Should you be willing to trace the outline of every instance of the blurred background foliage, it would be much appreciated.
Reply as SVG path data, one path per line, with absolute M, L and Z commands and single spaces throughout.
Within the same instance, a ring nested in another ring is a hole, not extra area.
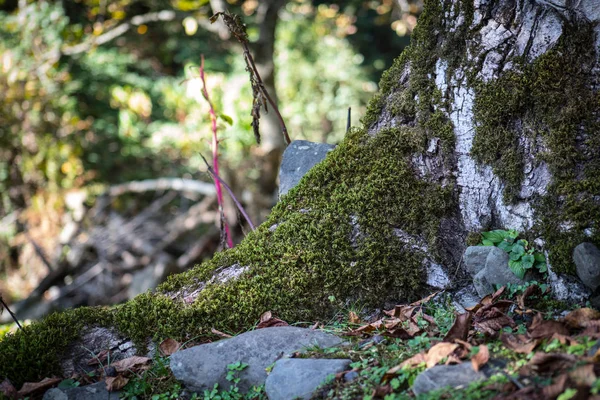
M 243 201 L 252 203 L 252 193 L 266 190 L 258 183 L 264 166 L 256 160 L 257 148 L 250 124 L 251 91 L 240 45 L 207 19 L 221 6 L 244 18 L 251 42 L 259 40 L 264 21 L 260 6 L 277 2 L 273 60 L 276 95 L 291 138 L 336 143 L 344 137 L 348 106 L 353 110 L 353 124 L 357 124 L 369 98 L 376 90 L 379 76 L 408 43 L 422 5 L 420 0 L 347 0 L 343 1 L 273 0 L 0 0 L 0 290 L 6 297 L 16 299 L 26 296 L 46 273 L 34 248 L 34 241 L 51 257 L 66 250 L 57 245 L 67 207 L 66 194 L 84 190 L 88 202 L 111 185 L 148 178 L 177 177 L 209 181 L 199 154 L 209 155 L 211 135 L 207 103 L 202 99 L 197 67 L 202 53 L 206 59 L 207 86 L 218 113 L 225 115 L 220 120 L 220 161 L 224 177 Z M 271 200 L 261 203 L 263 210 L 253 213 L 260 222 L 274 201 L 273 193 L 261 193 Z

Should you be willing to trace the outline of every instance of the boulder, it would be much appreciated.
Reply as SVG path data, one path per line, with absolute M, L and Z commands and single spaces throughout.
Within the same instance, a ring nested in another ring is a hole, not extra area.
M 592 243 L 585 242 L 580 244 L 574 249 L 573 258 L 576 268 L 577 275 L 585 285 L 593 291 L 600 287 L 600 250 Z
M 466 250 L 463 257 L 463 261 L 467 270 L 471 276 L 474 276 L 482 270 L 483 270 L 485 266 L 486 260 L 493 246 L 469 246 Z
M 487 375 L 482 371 L 475 371 L 470 362 L 453 365 L 439 365 L 426 370 L 417 376 L 411 389 L 417 395 L 426 393 L 448 387 L 456 388 L 460 386 L 466 386 L 473 382 L 486 379 Z
M 265 389 L 267 395 L 270 400 L 310 399 L 317 388 L 321 385 L 327 382 L 327 378 L 347 369 L 352 360 L 345 359 L 281 359 L 276 362 L 272 371 L 266 380 Z
M 325 158 L 327 154 L 336 147 L 328 144 L 309 142 L 304 140 L 296 140 L 291 142 L 284 152 L 282 158 L 279 175 L 280 184 L 279 187 L 279 195 L 280 197 L 287 193 L 290 189 L 297 185 L 302 177 L 314 166 Z
M 107 392 L 105 383 L 102 381 L 94 384 L 80 387 L 66 388 L 54 388 L 47 391 L 43 396 L 43 400 L 118 400 L 120 392 Z
M 509 269 L 509 255 L 503 250 L 494 246 L 469 246 L 465 252 L 463 258 L 467 270 L 473 277 L 473 283 L 479 296 L 483 297 L 494 292 L 493 285 L 502 286 L 508 284 L 524 284 L 526 281 L 519 278 Z
M 265 383 L 267 376 L 265 369 L 281 358 L 296 351 L 300 351 L 305 347 L 317 346 L 325 348 L 335 346 L 343 342 L 336 336 L 315 330 L 286 326 L 260 329 L 244 333 L 235 337 L 194 347 L 174 353 L 170 359 L 170 368 L 177 379 L 183 382 L 188 389 L 198 392 L 213 388 L 214 384 L 218 382 L 220 389 L 229 390 L 232 384 L 226 379 L 229 365 L 237 362 L 248 363 L 248 367 L 241 371 L 238 376 L 240 380 L 238 386 L 241 392 L 245 392 L 253 386 L 259 386 Z

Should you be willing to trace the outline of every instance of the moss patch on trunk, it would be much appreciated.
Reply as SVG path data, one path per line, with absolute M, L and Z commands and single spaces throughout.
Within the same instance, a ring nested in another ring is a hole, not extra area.
M 516 69 L 489 83 L 475 82 L 476 94 L 474 111 L 477 124 L 472 153 L 479 162 L 492 166 L 495 174 L 506 184 L 504 195 L 506 202 L 518 201 L 520 188 L 524 177 L 523 149 L 519 137 L 525 135 L 527 139 L 545 149 L 536 155 L 537 161 L 547 163 L 553 178 L 546 195 L 534 201 L 537 222 L 529 236 L 544 238 L 554 271 L 574 273 L 572 253 L 575 246 L 585 240 L 600 244 L 600 94 L 594 89 L 597 73 L 592 69 L 597 59 L 594 28 L 590 25 L 572 25 L 565 23 L 562 36 L 555 47 L 529 65 L 521 60 Z

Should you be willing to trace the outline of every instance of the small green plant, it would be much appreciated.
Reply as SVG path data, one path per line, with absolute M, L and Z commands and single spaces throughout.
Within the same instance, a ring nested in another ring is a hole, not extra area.
M 240 393 L 238 385 L 241 379 L 238 374 L 249 366 L 246 364 L 241 362 L 238 362 L 227 365 L 228 371 L 226 377 L 227 381 L 231 382 L 231 388 L 227 391 L 219 390 L 218 382 L 215 384 L 212 390 L 205 390 L 203 394 L 203 400 L 254 400 L 265 399 L 264 386 L 257 387 L 253 387 L 245 394 Z
M 481 232 L 483 238 L 481 244 L 484 246 L 495 246 L 505 251 L 509 254 L 509 267 L 514 274 L 522 280 L 528 270 L 533 268 L 543 274 L 547 273 L 547 266 L 545 256 L 540 252 L 529 246 L 528 240 L 522 239 L 518 239 L 519 233 L 515 230 L 494 230 L 487 232 Z

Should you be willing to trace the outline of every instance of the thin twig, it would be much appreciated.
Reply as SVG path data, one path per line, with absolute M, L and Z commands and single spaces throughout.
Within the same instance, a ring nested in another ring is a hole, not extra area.
M 212 148 L 214 176 L 219 178 L 218 151 L 217 126 L 217 117 L 212 103 L 210 99 L 205 79 L 204 68 L 204 55 L 201 56 L 200 77 L 203 85 L 202 92 L 203 96 L 209 105 L 209 112 L 211 121 L 212 137 Z M 220 179 L 215 181 L 215 185 L 217 193 L 217 198 L 221 219 L 221 225 L 224 229 L 225 233 L 225 237 L 229 248 L 233 248 L 233 242 L 230 230 L 224 215 L 223 198 L 221 187 Z
M 19 329 L 23 329 L 15 315 L 4 301 L 1 295 L 0 297 L 0 302 L 1 302 L 3 307 L 7 310 L 17 325 Z
M 260 138 L 258 130 L 260 114 L 260 107 L 264 105 L 266 113 L 268 110 L 265 100 L 269 103 L 275 112 L 281 126 L 282 132 L 287 145 L 291 142 L 284 120 L 277 106 L 267 91 L 254 62 L 253 58 L 250 52 L 248 37 L 245 26 L 237 15 L 226 12 L 218 12 L 209 19 L 213 23 L 221 16 L 225 24 L 240 43 L 244 50 L 244 56 L 246 63 L 248 72 L 250 73 L 250 80 L 253 91 L 253 103 L 252 114 L 253 120 L 252 124 L 257 141 L 260 143 Z
M 255 231 L 255 227 L 250 218 L 239 201 L 237 199 L 233 192 L 227 183 L 223 181 L 220 177 L 216 175 L 205 158 L 202 154 L 200 154 L 206 165 L 209 173 L 212 177 L 220 182 L 225 188 L 228 192 L 232 198 L 234 202 L 248 223 L 251 229 Z

